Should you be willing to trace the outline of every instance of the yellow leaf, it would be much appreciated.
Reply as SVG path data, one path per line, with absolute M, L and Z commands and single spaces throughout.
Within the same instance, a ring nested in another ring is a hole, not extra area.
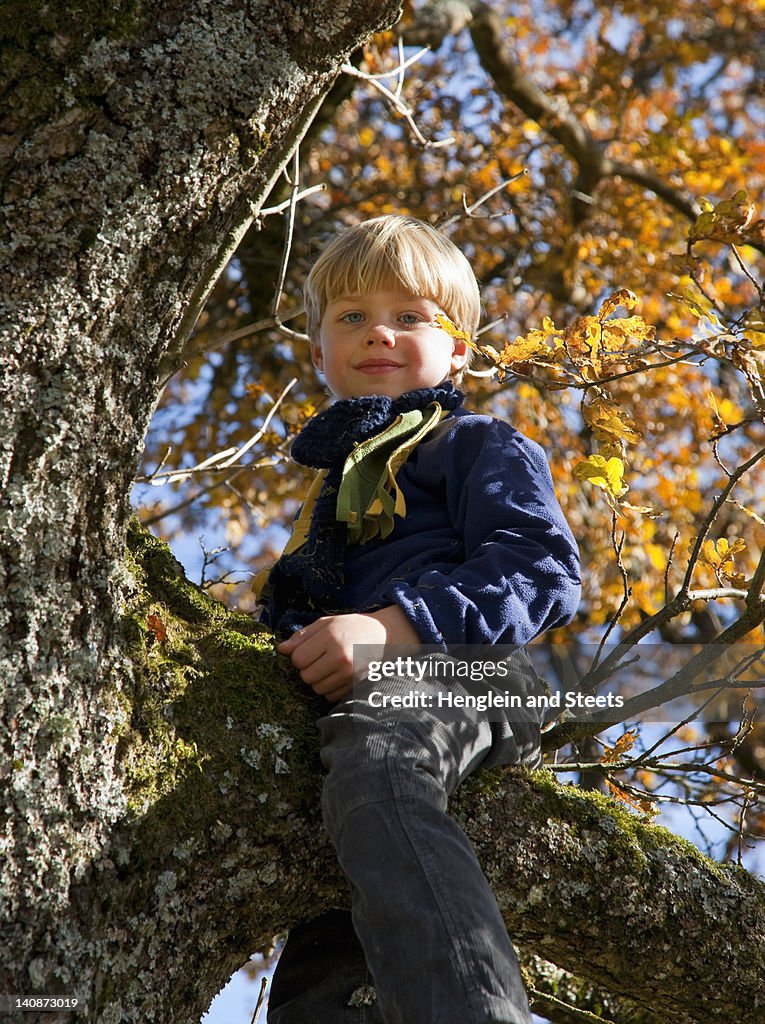
M 478 345 L 479 351 L 496 365 L 501 361 L 500 353 L 491 345 Z
M 591 427 L 597 440 L 604 441 L 611 439 L 617 439 L 631 443 L 637 443 L 641 436 L 635 429 L 635 424 L 623 414 L 614 403 L 601 399 L 597 399 L 589 406 L 585 406 L 583 410 L 584 419 Z
M 636 506 L 626 502 L 622 502 L 621 507 L 626 510 L 634 512 L 646 516 L 650 519 L 656 519 L 663 515 L 664 513 L 648 506 Z M 657 567 L 663 568 L 664 564 L 662 561 L 662 565 Z
M 456 339 L 463 340 L 470 345 L 471 341 L 470 335 L 456 326 L 449 317 L 441 313 L 436 313 L 435 318 L 436 324 L 445 331 L 451 337 Z
M 602 325 L 593 318 L 588 318 L 592 321 L 586 326 L 586 338 L 590 351 L 590 355 L 593 367 L 597 373 L 600 373 L 601 365 L 599 355 L 603 331 L 602 330 Z
M 621 459 L 614 457 L 607 459 L 600 455 L 592 455 L 576 464 L 573 471 L 575 476 L 579 479 L 590 483 L 601 488 L 613 497 L 618 498 L 629 490 L 628 485 L 623 483 L 624 465 Z
M 751 329 L 758 332 L 765 331 L 765 309 L 761 307 L 749 310 L 744 319 L 744 325 L 746 329 Z
M 684 304 L 692 314 L 700 319 L 706 318 L 716 325 L 720 323 L 719 317 L 709 301 L 700 291 L 694 292 L 689 288 L 685 288 L 682 293 L 677 293 L 671 292 L 667 293 L 668 297 L 677 299 Z
M 619 784 L 606 779 L 606 785 L 613 796 L 637 810 L 647 817 L 652 817 L 658 814 L 659 812 L 655 805 L 649 799 L 633 796 L 623 789 Z
M 541 332 L 533 331 L 526 337 L 517 337 L 514 341 L 504 346 L 501 355 L 501 361 L 507 365 L 517 362 L 527 361 L 542 351 L 549 351 L 543 340 L 538 336 Z
M 705 540 L 702 545 L 699 558 L 717 573 L 729 575 L 725 568 L 729 567 L 732 571 L 735 555 L 746 549 L 746 542 L 741 538 L 734 540 L 732 544 L 725 538 L 720 538 L 716 541 Z
M 727 243 L 738 244 L 759 238 L 762 233 L 762 229 L 759 224 L 753 225 L 755 207 L 745 190 L 738 190 L 731 199 L 722 200 L 709 210 L 709 204 L 705 203 L 691 230 L 689 237 L 691 241 L 702 239 L 708 239 Z
M 558 329 L 557 329 L 552 319 L 548 316 L 544 316 L 543 320 L 542 330 L 546 335 L 559 334 L 563 333 Z
M 606 349 L 613 350 L 619 348 L 629 339 L 635 341 L 652 340 L 655 335 L 655 327 L 647 324 L 641 316 L 633 316 L 628 318 L 618 318 L 606 321 L 602 326 L 603 330 L 603 344 Z
M 633 747 L 637 737 L 637 731 L 633 730 L 629 730 L 619 737 L 613 747 L 604 744 L 604 752 L 601 758 L 601 763 L 614 763 L 620 760 L 623 755 Z

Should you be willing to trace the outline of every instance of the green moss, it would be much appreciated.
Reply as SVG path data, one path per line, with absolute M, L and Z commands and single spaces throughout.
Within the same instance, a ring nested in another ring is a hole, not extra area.
M 78 0 L 74 3 L 67 0 L 49 0 L 45 3 L 31 4 L 26 0 L 0 0 L 0 24 L 2 28 L 1 46 L 29 52 L 38 52 L 50 59 L 50 40 L 60 38 L 62 46 L 68 44 L 79 52 L 83 51 L 92 39 L 104 37 L 119 38 L 136 30 L 144 5 L 142 0 Z
M 70 95 L 74 97 L 78 123 L 69 127 L 73 146 L 78 146 L 90 126 L 103 119 L 104 83 L 81 67 L 82 59 L 94 40 L 129 38 L 138 34 L 148 6 L 141 0 L 82 0 L 73 3 L 61 0 L 30 4 L 27 0 L 0 0 L 0 64 L 5 72 L 0 98 L 3 104 L 24 126 L 24 134 L 29 138 L 36 128 L 62 116 L 69 117 L 71 109 Z M 84 249 L 92 245 L 97 233 L 94 227 L 81 232 L 81 241 Z
M 300 772 L 290 775 L 284 758 L 308 761 L 317 754 L 316 701 L 295 679 L 287 659 L 276 655 L 273 635 L 246 615 L 231 611 L 188 581 L 167 546 L 133 520 L 129 529 L 127 563 L 136 585 L 121 628 L 134 670 L 134 684 L 130 695 L 130 727 L 119 741 L 131 812 L 143 826 L 142 850 L 161 849 L 167 832 L 193 834 L 194 824 L 217 816 L 221 795 L 257 775 L 256 790 L 265 801 L 278 790 L 280 801 L 298 805 L 315 798 L 315 785 Z M 275 723 L 290 721 L 289 736 Z
M 476 792 L 490 798 L 499 797 L 508 789 L 508 776 L 521 778 L 531 784 L 530 800 L 534 799 L 535 807 L 530 820 L 548 817 L 566 824 L 572 836 L 583 836 L 599 833 L 607 839 L 609 853 L 621 862 L 627 861 L 639 868 L 646 867 L 650 856 L 662 852 L 678 860 L 690 858 L 697 865 L 721 879 L 729 880 L 734 872 L 730 865 L 721 865 L 705 855 L 692 843 L 662 826 L 651 823 L 632 813 L 615 799 L 597 791 L 586 791 L 572 785 L 561 785 L 554 773 L 547 769 L 533 771 L 520 767 L 494 769 L 479 774 L 474 782 L 465 787 L 460 797 L 460 806 L 467 808 Z M 537 802 L 539 797 L 543 798 L 542 807 Z

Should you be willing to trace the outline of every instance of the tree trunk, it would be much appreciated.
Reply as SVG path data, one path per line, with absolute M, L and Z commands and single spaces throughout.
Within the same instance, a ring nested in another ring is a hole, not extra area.
M 2 737 L 4 934 L 0 992 L 85 992 L 92 1020 L 194 1020 L 223 976 L 186 974 L 185 986 L 169 985 L 157 968 L 174 953 L 155 946 L 163 918 L 154 919 L 150 900 L 132 922 L 115 901 L 112 878 L 135 875 L 118 897 L 137 909 L 147 878 L 117 838 L 130 810 L 119 744 L 131 724 L 135 671 L 125 653 L 119 622 L 129 581 L 124 562 L 129 490 L 162 376 L 172 369 L 210 286 L 293 150 L 343 59 L 368 34 L 397 16 L 398 0 L 337 2 L 125 0 L 121 3 L 37 4 L 8 0 L 4 4 L 0 94 L 7 116 L 0 137 L 2 343 L 0 349 L 0 594 Z M 122 970 L 117 970 L 110 950 L 123 950 Z

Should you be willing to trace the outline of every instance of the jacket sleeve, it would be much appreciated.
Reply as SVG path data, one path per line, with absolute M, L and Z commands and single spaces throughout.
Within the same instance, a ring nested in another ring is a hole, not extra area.
M 457 418 L 444 438 L 433 441 L 427 458 L 439 460 L 450 521 L 463 542 L 464 560 L 448 572 L 427 570 L 414 582 L 393 580 L 386 596 L 400 606 L 424 643 L 445 647 L 454 644 L 526 644 L 544 630 L 569 623 L 577 610 L 581 589 L 578 548 L 554 492 L 551 474 L 542 448 L 502 421 L 479 415 Z

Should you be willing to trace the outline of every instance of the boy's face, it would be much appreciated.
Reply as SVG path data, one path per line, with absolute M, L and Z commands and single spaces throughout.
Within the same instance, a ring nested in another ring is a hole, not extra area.
M 312 358 L 318 369 L 322 371 L 333 394 L 339 398 L 380 395 L 396 398 L 408 391 L 437 385 L 466 365 L 467 347 L 464 340 L 453 338 L 435 322 L 435 314 L 443 312 L 434 300 L 400 291 L 387 291 L 340 297 L 327 306 L 320 325 L 318 341 L 311 343 Z

